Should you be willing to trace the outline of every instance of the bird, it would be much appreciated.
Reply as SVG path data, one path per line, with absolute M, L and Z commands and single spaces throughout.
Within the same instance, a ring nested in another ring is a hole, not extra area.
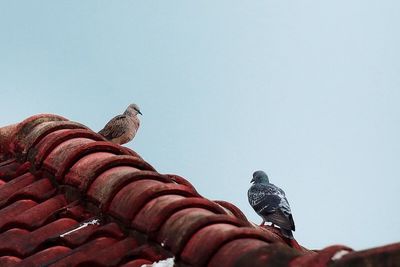
M 286 198 L 284 191 L 280 188 L 269 182 L 269 178 L 265 172 L 261 170 L 253 172 L 252 184 L 248 191 L 248 200 L 250 204 L 259 216 L 261 216 L 263 220 L 260 226 L 264 226 L 265 222 L 271 222 L 273 226 L 279 226 L 281 234 L 288 239 L 294 239 L 292 232 L 292 230 L 295 231 L 295 225 L 288 200 Z
M 137 116 L 138 114 L 142 115 L 142 114 L 137 104 L 130 104 L 126 109 L 122 115 L 118 115 L 113 118 L 105 125 L 103 129 L 97 132 L 111 142 L 121 145 L 127 143 L 132 140 L 135 136 L 137 132 L 140 125 L 140 121 Z

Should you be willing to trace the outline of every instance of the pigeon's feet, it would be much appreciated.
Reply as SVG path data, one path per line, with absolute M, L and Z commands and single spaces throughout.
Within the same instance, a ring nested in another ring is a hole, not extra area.
M 265 221 L 263 220 L 261 224 L 260 225 L 260 226 L 264 226 L 265 225 Z

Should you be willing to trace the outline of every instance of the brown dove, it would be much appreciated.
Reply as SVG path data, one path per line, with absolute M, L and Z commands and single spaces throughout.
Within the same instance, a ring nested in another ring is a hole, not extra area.
M 107 123 L 103 129 L 99 131 L 99 135 L 100 134 L 110 141 L 114 143 L 122 145 L 132 140 L 135 136 L 137 132 L 140 125 L 140 121 L 137 115 L 142 114 L 139 108 L 136 104 L 130 104 L 122 115 L 117 115 Z

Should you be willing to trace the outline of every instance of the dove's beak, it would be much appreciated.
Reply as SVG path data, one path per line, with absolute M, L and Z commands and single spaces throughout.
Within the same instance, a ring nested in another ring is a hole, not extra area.
M 251 183 L 255 182 L 254 178 L 252 178 L 251 182 L 249 183 Z
M 143 115 L 139 109 L 138 112 L 138 113 L 143 116 Z

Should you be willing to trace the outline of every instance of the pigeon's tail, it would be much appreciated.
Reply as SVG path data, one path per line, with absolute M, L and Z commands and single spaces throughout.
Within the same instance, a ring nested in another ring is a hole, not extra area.
M 294 237 L 291 230 L 286 229 L 282 228 L 280 228 L 280 230 L 283 236 L 289 239 L 294 239 Z

